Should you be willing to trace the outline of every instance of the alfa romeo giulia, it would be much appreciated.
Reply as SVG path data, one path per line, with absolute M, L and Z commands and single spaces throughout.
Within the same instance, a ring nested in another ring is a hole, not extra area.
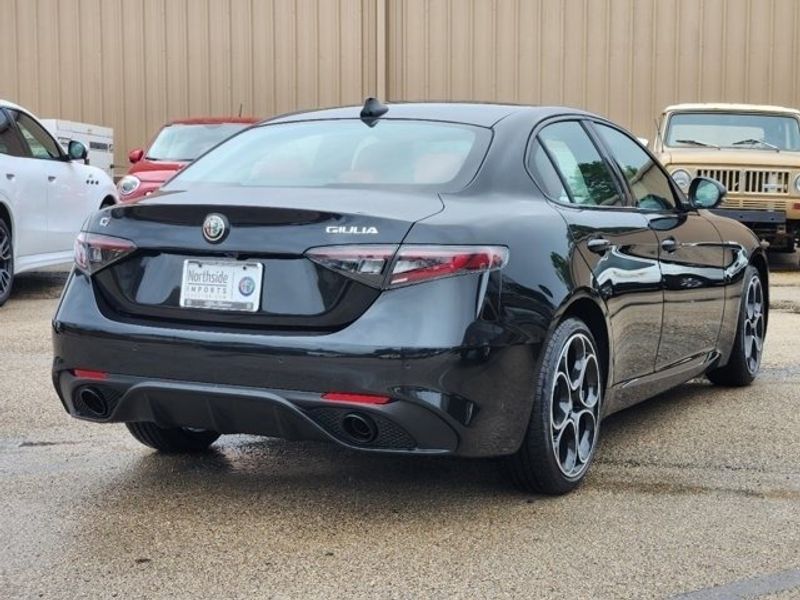
M 722 202 L 726 189 L 712 179 L 696 178 L 685 195 L 649 152 L 625 130 L 598 116 L 567 108 L 455 103 L 384 104 L 369 98 L 364 105 L 281 116 L 242 132 L 198 159 L 146 201 L 101 210 L 87 221 L 75 245 L 75 265 L 54 319 L 54 385 L 68 413 L 94 422 L 123 422 L 138 441 L 167 453 L 207 449 L 222 434 L 245 433 L 304 440 L 328 440 L 353 449 L 386 453 L 502 457 L 514 481 L 524 489 L 556 495 L 571 490 L 583 479 L 595 455 L 603 417 L 701 375 L 721 385 L 749 385 L 759 370 L 767 324 L 768 268 L 760 241 L 743 225 L 707 211 Z

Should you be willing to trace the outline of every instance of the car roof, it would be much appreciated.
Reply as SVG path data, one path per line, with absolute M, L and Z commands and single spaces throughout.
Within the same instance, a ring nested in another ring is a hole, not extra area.
M 564 107 L 536 106 L 471 102 L 401 102 L 397 103 L 387 103 L 389 110 L 382 119 L 406 119 L 427 120 L 460 123 L 486 127 L 491 127 L 503 119 L 511 115 L 529 114 L 532 122 L 558 114 L 589 114 L 577 109 Z M 359 105 L 348 106 L 303 112 L 291 113 L 277 116 L 263 122 L 274 123 L 330 119 L 358 119 L 363 106 Z
M 22 111 L 28 113 L 29 111 L 18 105 L 9 101 L 0 98 L 0 107 L 8 108 Z
M 699 111 L 742 112 L 770 112 L 775 113 L 779 112 L 800 115 L 800 110 L 781 106 L 734 103 L 683 103 L 669 106 L 665 108 L 663 112 Z
M 240 117 L 198 117 L 178 119 L 172 119 L 165 125 L 184 124 L 227 124 L 231 123 L 244 124 L 252 124 L 261 121 L 261 118 L 249 117 Z

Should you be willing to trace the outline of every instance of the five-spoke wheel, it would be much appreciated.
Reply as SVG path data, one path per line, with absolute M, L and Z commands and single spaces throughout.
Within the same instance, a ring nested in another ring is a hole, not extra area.
M 515 483 L 524 490 L 552 494 L 566 493 L 578 485 L 586 473 L 594 456 L 599 434 L 604 385 L 603 363 L 592 332 L 584 322 L 577 318 L 568 318 L 558 325 L 546 343 L 539 371 L 536 375 L 532 413 L 525 438 L 518 452 L 507 460 Z
M 747 267 L 742 282 L 742 292 L 736 336 L 727 361 L 721 366 L 716 366 L 707 373 L 708 378 L 713 382 L 720 385 L 743 386 L 752 383 L 759 371 L 763 353 L 768 313 L 768 304 L 764 286 L 766 282 L 756 268 L 752 265 Z
M 765 331 L 764 316 L 764 296 L 761 282 L 759 277 L 752 277 L 748 284 L 744 301 L 744 351 L 747 368 L 753 374 L 757 373 L 760 365 Z
M 553 450 L 560 469 L 565 476 L 572 478 L 580 475 L 586 468 L 593 452 L 597 435 L 601 392 L 599 366 L 594 346 L 587 336 L 579 332 L 568 339 L 560 355 L 552 392 L 551 413 L 551 433 Z

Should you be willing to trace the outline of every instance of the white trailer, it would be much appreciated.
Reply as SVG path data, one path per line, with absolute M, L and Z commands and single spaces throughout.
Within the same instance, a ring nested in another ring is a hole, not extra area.
M 58 119 L 41 119 L 41 123 L 52 133 L 65 149 L 70 140 L 80 141 L 87 148 L 89 164 L 105 171 L 113 180 L 114 158 L 113 129 L 101 126 Z

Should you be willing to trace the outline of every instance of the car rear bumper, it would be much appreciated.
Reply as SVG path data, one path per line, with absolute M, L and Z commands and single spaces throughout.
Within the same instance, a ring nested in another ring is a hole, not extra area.
M 533 383 L 539 347 L 538 342 L 517 339 L 498 324 L 475 320 L 475 282 L 463 277 L 397 290 L 395 297 L 381 296 L 356 323 L 338 332 L 324 335 L 267 335 L 226 331 L 202 331 L 107 318 L 98 305 L 89 279 L 82 275 L 71 276 L 54 321 L 54 384 L 66 410 L 75 417 L 101 422 L 151 421 L 159 425 L 203 428 L 225 433 L 248 433 L 295 439 L 331 440 L 345 446 L 376 451 L 491 456 L 514 453 L 522 442 L 530 415 Z M 353 412 L 369 418 L 377 432 L 370 442 L 354 441 L 343 427 L 343 418 Z M 389 396 L 390 403 L 378 405 L 353 404 L 322 399 L 325 392 L 343 392 Z M 86 388 L 103 396 L 103 411 L 91 410 L 80 397 Z M 441 306 L 440 294 L 462 299 L 472 289 L 472 307 Z M 424 315 L 425 323 L 415 322 L 410 314 L 397 321 L 397 301 Z M 104 380 L 76 376 L 75 370 L 90 369 L 106 373 Z M 364 343 L 365 325 L 375 341 Z M 388 344 L 390 334 L 401 343 Z

